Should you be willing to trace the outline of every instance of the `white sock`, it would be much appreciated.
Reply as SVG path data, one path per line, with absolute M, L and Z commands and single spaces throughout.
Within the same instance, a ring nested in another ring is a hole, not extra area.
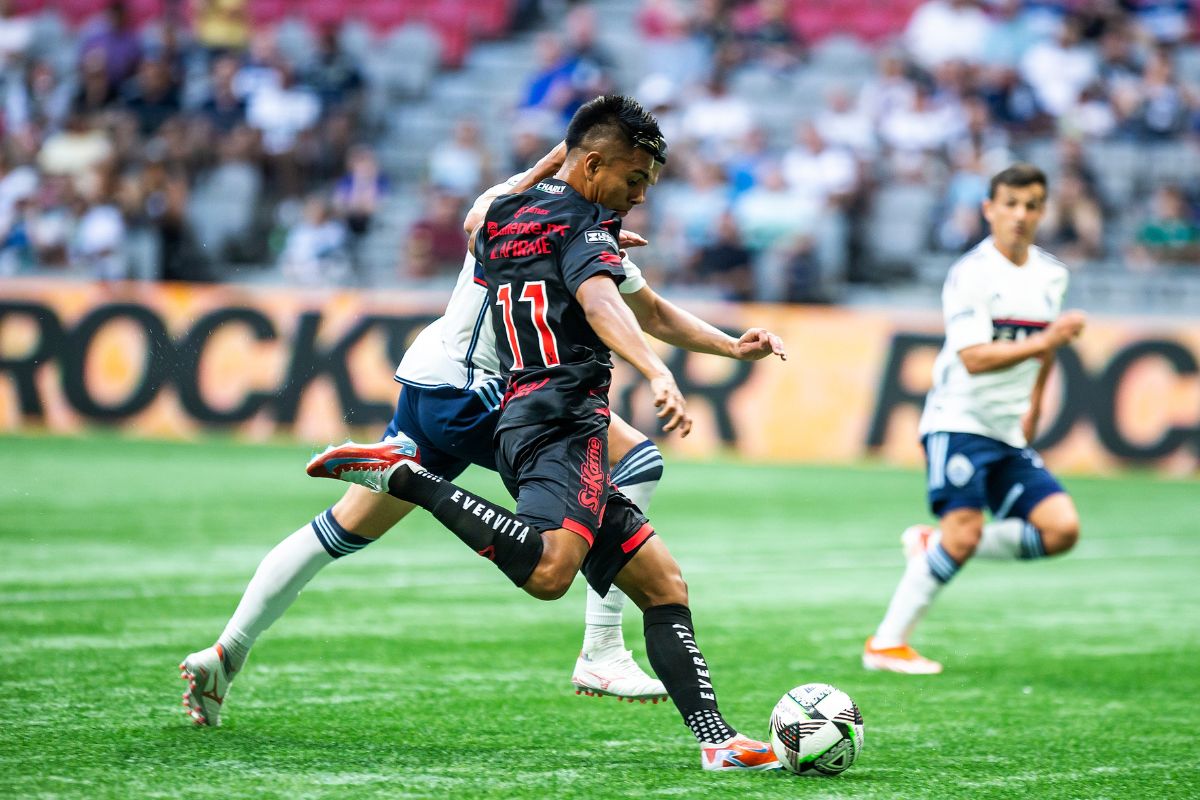
M 1043 557 L 1045 553 L 1040 531 L 1031 524 L 1019 518 L 1009 518 L 991 522 L 984 526 L 981 538 L 973 556 L 978 558 L 1004 560 L 1030 559 Z
M 277 545 L 264 557 L 247 587 L 234 613 L 217 641 L 223 648 L 234 671 L 239 670 L 258 636 L 266 630 L 292 605 L 300 592 L 316 573 L 335 560 L 329 553 L 315 534 L 313 524 L 309 523 L 289 536 Z
M 926 557 L 920 556 L 910 559 L 903 575 L 895 590 L 884 617 L 874 635 L 872 646 L 880 649 L 900 646 L 906 643 L 911 632 L 925 613 L 944 584 L 933 575 Z
M 585 616 L 585 629 L 582 653 L 588 659 L 595 660 L 610 654 L 626 650 L 622 630 L 622 613 L 628 597 L 615 586 L 611 587 L 607 595 L 602 598 L 588 585 Z M 652 480 L 621 487 L 621 492 L 631 499 L 643 512 L 647 510 L 659 480 Z

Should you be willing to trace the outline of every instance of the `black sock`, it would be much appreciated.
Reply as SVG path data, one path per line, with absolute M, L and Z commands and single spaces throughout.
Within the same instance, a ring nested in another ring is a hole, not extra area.
M 647 607 L 644 613 L 644 632 L 650 664 L 698 741 L 702 743 L 719 743 L 736 734 L 723 719 L 719 711 L 707 664 L 695 641 L 690 610 L 685 606 L 676 604 Z
M 523 586 L 541 558 L 543 545 L 540 533 L 508 511 L 459 488 L 454 484 L 426 471 L 416 472 L 402 467 L 394 472 L 389 481 L 388 494 L 423 507 L 478 554 L 491 560 L 516 586 Z

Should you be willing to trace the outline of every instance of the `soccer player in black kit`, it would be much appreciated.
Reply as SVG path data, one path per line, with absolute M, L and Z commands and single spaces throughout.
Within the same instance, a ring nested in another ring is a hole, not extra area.
M 588 102 L 575 114 L 566 132 L 567 159 L 557 174 L 526 191 L 496 198 L 472 238 L 472 248 L 485 276 L 507 392 L 495 440 L 500 475 L 517 501 L 515 514 L 422 469 L 415 443 L 402 436 L 369 445 L 349 443 L 329 449 L 309 462 L 308 474 L 358 483 L 424 507 L 477 553 L 491 560 L 513 583 L 539 599 L 554 600 L 566 593 L 578 571 L 601 596 L 615 583 L 643 610 L 647 654 L 654 669 L 700 745 L 705 770 L 766 770 L 780 767 L 768 745 L 738 734 L 720 715 L 709 670 L 695 640 L 685 584 L 678 565 L 641 511 L 608 480 L 610 350 L 615 350 L 648 379 L 665 429 L 686 435 L 692 425 L 673 375 L 644 340 L 635 317 L 619 296 L 617 285 L 624 277 L 617 241 L 623 215 L 641 201 L 666 162 L 666 146 L 656 120 L 629 97 L 607 95 Z

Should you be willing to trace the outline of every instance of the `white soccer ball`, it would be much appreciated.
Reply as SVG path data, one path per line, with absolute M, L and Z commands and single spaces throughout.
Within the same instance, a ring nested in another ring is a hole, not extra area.
M 773 710 L 770 722 L 770 741 L 775 755 L 786 769 L 798 775 L 837 775 L 849 768 L 857 759 L 864 745 L 864 721 L 858 708 L 846 693 L 826 684 L 811 683 L 794 688 L 782 697 Z

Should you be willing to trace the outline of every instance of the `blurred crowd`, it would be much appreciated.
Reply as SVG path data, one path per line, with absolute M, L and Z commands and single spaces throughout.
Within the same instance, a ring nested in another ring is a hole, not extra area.
M 528 19 L 541 15 L 503 149 L 469 116 L 428 150 L 419 184 L 389 180 L 376 153 L 396 145 L 362 113 L 372 79 L 343 44 L 337 26 L 316 25 L 311 53 L 282 55 L 273 29 L 161 19 L 135 29 L 118 3 L 79 29 L 54 28 L 53 47 L 44 46 L 48 15 L 22 16 L 0 0 L 0 275 L 56 270 L 112 279 L 214 280 L 256 268 L 296 284 L 354 283 L 363 271 L 363 243 L 390 197 L 410 193 L 420 200 L 386 269 L 399 281 L 442 279 L 458 271 L 465 243 L 459 220 L 479 190 L 532 164 L 562 136 L 566 120 L 583 101 L 608 90 L 632 93 L 657 114 L 671 145 L 670 164 L 649 202 L 624 222 L 653 241 L 639 257 L 660 282 L 739 300 L 829 301 L 846 283 L 904 280 L 920 255 L 963 252 L 986 232 L 979 208 L 991 174 L 1035 148 L 1053 178 L 1043 244 L 1076 267 L 1107 262 L 1138 271 L 1200 265 L 1200 51 L 1195 43 L 1196 13 L 1187 0 L 931 0 L 902 8 L 893 26 L 851 37 L 860 4 L 834 0 L 818 9 L 831 28 L 814 35 L 810 0 L 643 0 L 619 34 L 628 46 L 614 48 L 603 3 L 554 4 L 524 0 L 513 8 Z M 1179 166 L 1150 181 L 1136 154 L 1162 152 L 1171 147 Z M 1134 156 L 1121 161 L 1100 157 L 1106 146 Z

